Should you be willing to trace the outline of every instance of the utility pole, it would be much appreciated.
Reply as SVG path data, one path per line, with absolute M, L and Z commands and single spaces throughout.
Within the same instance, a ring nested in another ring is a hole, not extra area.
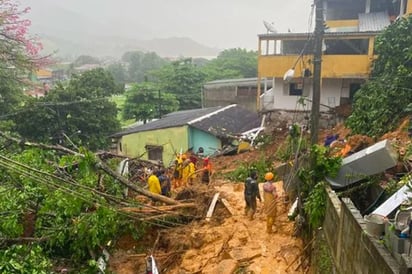
M 313 77 L 313 94 L 312 98 L 311 119 L 311 126 L 310 130 L 311 136 L 311 145 L 314 145 L 318 143 L 319 126 L 320 110 L 320 102 L 321 80 L 321 73 L 322 51 L 322 44 L 324 31 L 323 8 L 323 0 L 314 0 L 315 8 L 315 20 L 314 47 L 314 51 L 313 62 L 314 66 Z

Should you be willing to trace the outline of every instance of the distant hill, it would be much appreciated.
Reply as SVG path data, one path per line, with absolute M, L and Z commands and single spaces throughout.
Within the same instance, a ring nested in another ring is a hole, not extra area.
M 217 56 L 220 50 L 203 45 L 189 38 L 185 37 L 158 38 L 150 40 L 144 37 L 153 37 L 151 31 L 146 25 L 134 24 L 131 32 L 130 27 L 121 28 L 113 26 L 110 23 L 92 20 L 89 16 L 86 16 L 62 7 L 58 1 L 50 0 L 41 1 L 48 4 L 41 9 L 35 4 L 34 6 L 28 16 L 32 23 L 30 31 L 39 36 L 43 43 L 46 53 L 57 51 L 57 54 L 62 57 L 75 57 L 84 54 L 99 57 L 107 56 L 120 57 L 124 52 L 133 50 L 152 51 L 163 57 L 168 57 L 172 58 L 181 56 L 188 57 L 204 57 Z
M 57 55 L 64 57 L 75 57 L 81 55 L 90 55 L 98 57 L 109 56 L 119 58 L 124 52 L 136 50 L 155 52 L 162 57 L 174 58 L 179 57 L 214 57 L 218 55 L 221 50 L 205 46 L 187 37 L 176 37 L 147 40 L 137 40 L 121 37 L 101 37 L 90 35 L 86 37 L 79 36 L 75 38 L 66 38 L 44 34 L 40 36 L 46 52 L 50 52 L 57 51 Z

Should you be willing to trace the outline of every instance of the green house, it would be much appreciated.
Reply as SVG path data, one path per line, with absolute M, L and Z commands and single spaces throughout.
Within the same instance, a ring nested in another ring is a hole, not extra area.
M 232 141 L 233 137 L 243 133 L 260 127 L 260 119 L 257 113 L 248 110 L 237 105 L 231 105 L 223 107 L 214 107 L 181 111 L 170 113 L 165 116 L 161 119 L 144 124 L 130 127 L 111 136 L 116 144 L 116 153 L 122 155 L 132 158 L 137 157 L 148 160 L 162 161 L 166 166 L 174 159 L 176 154 L 187 151 L 190 147 L 196 152 L 199 147 L 203 147 L 205 155 L 209 155 Z

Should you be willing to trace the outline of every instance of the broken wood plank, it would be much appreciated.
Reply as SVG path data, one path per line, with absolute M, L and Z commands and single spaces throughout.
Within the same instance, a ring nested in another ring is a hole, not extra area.
M 220 194 L 219 192 L 215 194 L 213 198 L 207 213 L 206 217 L 206 221 L 210 221 L 211 218 L 215 207 L 219 196 Z
M 234 210 L 229 203 L 225 198 L 222 198 L 221 200 L 223 204 L 232 216 L 234 216 L 235 215 Z

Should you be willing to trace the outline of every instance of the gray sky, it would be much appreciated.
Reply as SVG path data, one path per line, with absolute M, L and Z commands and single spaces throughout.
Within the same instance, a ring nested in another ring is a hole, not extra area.
M 30 6 L 32 10 L 29 16 L 36 31 L 40 29 L 51 28 L 63 30 L 70 29 L 77 32 L 90 31 L 104 35 L 116 35 L 139 39 L 165 38 L 172 37 L 189 37 L 207 46 L 221 48 L 221 49 L 238 47 L 256 50 L 257 46 L 257 35 L 266 31 L 262 21 L 274 22 L 279 32 L 287 32 L 288 28 L 293 32 L 307 32 L 312 0 L 220 0 L 201 1 L 197 0 L 132 0 L 20 0 L 21 6 Z M 83 23 L 83 27 L 78 25 Z

